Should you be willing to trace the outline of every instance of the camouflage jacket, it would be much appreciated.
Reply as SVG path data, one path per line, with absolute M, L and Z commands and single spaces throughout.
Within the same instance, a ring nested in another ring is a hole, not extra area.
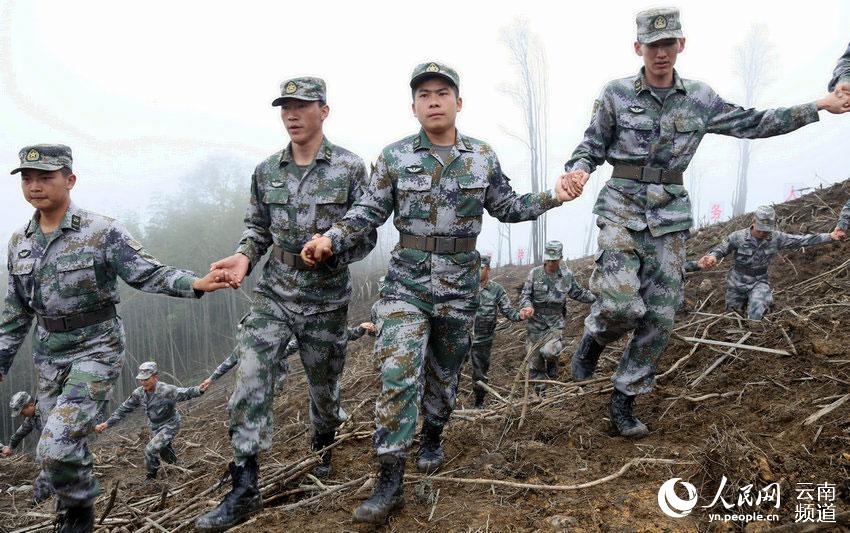
M 118 409 L 116 409 L 106 422 L 110 427 L 115 425 L 140 406 L 143 406 L 151 428 L 156 429 L 165 425 L 180 424 L 180 415 L 176 407 L 176 403 L 199 397 L 203 394 L 197 386 L 183 388 L 162 382 L 157 382 L 156 387 L 153 393 L 147 393 L 142 386 L 137 387 Z
M 257 166 L 252 177 L 250 203 L 245 216 L 246 229 L 236 251 L 248 256 L 253 269 L 273 243 L 287 251 L 298 254 L 304 245 L 315 234 L 324 232 L 336 221 L 341 218 L 361 195 L 366 182 L 366 171 L 363 161 L 356 155 L 324 139 L 315 159 L 300 179 L 296 177 L 299 170 L 292 157 L 291 146 L 271 156 Z M 347 264 L 365 257 L 375 245 L 378 235 L 374 230 L 367 233 L 357 245 L 338 255 L 334 261 L 309 270 L 297 270 L 272 257 L 267 263 L 257 289 L 278 296 L 280 303 L 292 312 L 310 315 L 334 310 L 347 305 L 351 295 L 351 284 Z
M 222 363 L 220 363 L 209 377 L 210 380 L 215 381 L 219 379 L 238 364 L 238 355 L 235 349 Z M 300 349 L 297 341 L 293 336 L 283 350 L 279 350 L 278 356 L 286 360 Z M 357 326 L 347 329 L 347 337 L 348 341 L 356 340 L 363 336 L 367 331 L 363 328 Z
M 33 417 L 26 417 L 22 423 L 11 437 L 9 443 L 10 448 L 15 449 L 25 437 L 35 430 L 40 433 L 43 428 L 41 417 L 39 410 L 37 408 Z
M 692 260 L 687 260 L 683 265 L 683 272 L 687 273 L 698 272 L 702 270 L 699 266 L 698 261 Z
M 474 326 L 474 337 L 476 341 L 492 340 L 497 323 L 497 317 L 499 312 L 513 322 L 520 322 L 519 312 L 513 308 L 505 289 L 498 283 L 488 280 L 486 284 L 482 286 L 479 292 L 477 309 Z
M 704 83 L 680 78 L 674 71 L 674 88 L 662 103 L 648 84 L 642 70 L 638 75 L 613 81 L 606 85 L 594 106 L 590 124 L 582 140 L 565 166 L 567 172 L 580 169 L 590 173 L 605 162 L 681 171 L 686 169 L 705 133 L 713 133 L 743 138 L 760 138 L 784 134 L 818 120 L 816 103 L 762 111 L 743 108 L 725 101 Z M 636 232 L 647 229 L 655 236 L 688 229 L 692 226 L 691 203 L 683 185 L 667 184 L 649 184 L 622 178 L 611 178 L 600 191 L 593 213 Z
M 146 292 L 161 293 L 177 297 L 194 298 L 202 296 L 191 288 L 197 278 L 193 273 L 164 265 L 145 251 L 118 222 L 110 218 L 77 208 L 72 204 L 68 209 L 58 229 L 49 236 L 45 236 L 40 229 L 38 211 L 27 225 L 13 234 L 9 242 L 7 266 L 9 273 L 9 282 L 0 327 L 0 373 L 6 373 L 27 333 L 35 314 L 52 317 L 67 316 L 95 310 L 120 301 L 116 281 L 119 277 L 132 287 Z M 80 350 L 81 341 L 94 335 L 103 326 L 97 324 L 69 332 L 48 334 L 39 327 L 34 340 L 34 351 L 42 354 Z
M 842 56 L 838 61 L 832 77 L 828 85 L 829 91 L 833 91 L 836 85 L 841 81 L 850 82 L 850 43 Z
M 562 264 L 558 272 L 551 275 L 546 273 L 542 265 L 534 268 L 530 271 L 523 286 L 520 301 L 520 308 L 533 307 L 536 313 L 527 320 L 527 332 L 530 337 L 536 337 L 553 328 L 563 328 L 566 314 L 566 303 L 567 297 L 585 303 L 593 303 L 596 299 L 595 295 L 588 290 L 581 287 L 576 281 L 572 272 L 566 265 Z
M 767 271 L 770 263 L 780 250 L 793 249 L 832 242 L 829 233 L 803 235 L 792 235 L 777 231 L 773 232 L 767 237 L 763 239 L 757 239 L 752 234 L 750 228 L 746 228 L 734 232 L 724 239 L 720 244 L 708 252 L 719 260 L 734 252 L 734 266 L 729 270 L 728 280 L 729 284 L 744 285 L 750 285 L 756 282 L 767 282 L 769 278 Z
M 421 236 L 474 237 L 480 233 L 484 208 L 501 222 L 517 222 L 534 219 L 549 209 L 560 205 L 553 192 L 531 193 L 519 196 L 512 189 L 508 179 L 502 172 L 498 159 L 490 146 L 483 142 L 458 133 L 448 159 L 444 162 L 434 149 L 425 132 L 421 131 L 384 148 L 373 170 L 368 190 L 344 217 L 324 234 L 331 239 L 334 254 L 342 253 L 361 242 L 369 231 L 380 225 L 394 212 L 394 225 L 400 232 Z M 392 252 L 387 276 L 381 293 L 383 297 L 404 300 L 430 313 L 435 305 L 446 304 L 463 313 L 474 313 L 479 283 L 479 255 L 477 251 L 448 254 L 438 254 L 397 246 Z
M 843 206 L 840 212 L 837 227 L 845 231 L 847 231 L 850 226 L 850 200 L 849 198 Z

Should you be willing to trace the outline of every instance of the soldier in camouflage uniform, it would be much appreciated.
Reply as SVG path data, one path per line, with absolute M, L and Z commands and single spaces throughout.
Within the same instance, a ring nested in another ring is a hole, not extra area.
M 36 401 L 26 391 L 19 391 L 12 397 L 9 405 L 12 416 L 19 416 L 24 417 L 24 421 L 11 437 L 9 445 L 4 447 L 0 453 L 4 457 L 8 457 L 14 454 L 14 450 L 34 429 L 39 435 L 43 428 L 42 418 Z M 46 500 L 53 494 L 53 490 L 44 471 L 42 469 L 34 482 L 34 503 L 38 504 Z
M 115 309 L 120 297 L 116 282 L 118 276 L 135 289 L 185 298 L 198 298 L 203 292 L 228 286 L 229 274 L 218 269 L 199 279 L 193 273 L 163 265 L 148 253 L 117 221 L 79 208 L 71 203 L 70 192 L 77 180 L 72 171 L 71 149 L 63 145 L 34 145 L 20 150 L 20 165 L 12 174 L 20 172 L 24 197 L 37 209 L 31 221 L 11 236 L 8 252 L 9 283 L 0 325 L 0 382 L 5 377 L 33 321 L 38 324 L 33 339 L 33 360 L 38 376 L 38 405 L 45 423 L 37 448 L 37 457 L 57 495 L 65 532 L 92 528 L 94 499 L 99 493 L 98 482 L 91 476 L 93 457 L 86 442 L 96 417 L 104 407 L 123 364 L 125 343 L 122 322 Z
M 357 521 L 384 522 L 391 511 L 403 504 L 402 482 L 406 453 L 413 440 L 421 401 L 424 413 L 417 469 L 433 472 L 443 461 L 441 434 L 454 407 L 458 367 L 468 351 L 477 302 L 480 261 L 475 245 L 484 209 L 503 223 L 530 220 L 572 198 L 552 191 L 517 196 L 504 175 L 494 151 L 488 144 L 456 132 L 455 118 L 463 103 L 458 95 L 459 79 L 455 70 L 432 61 L 415 67 L 411 80 L 414 112 L 423 130 L 386 147 L 377 159 L 367 191 L 345 216 L 323 235 L 307 244 L 301 254 L 305 261 L 324 261 L 345 253 L 394 213 L 394 223 L 400 234 L 400 244 L 392 251 L 386 281 L 376 308 L 378 333 L 375 349 L 382 361 L 382 389 L 376 404 L 377 429 L 374 440 L 379 459 L 380 475 L 372 497 L 355 510 L 354 516 Z M 422 395 L 418 382 L 424 371 L 425 379 Z
M 298 350 L 298 344 L 296 338 L 293 336 L 284 348 L 282 344 L 275 359 L 277 367 L 276 372 L 276 381 L 274 389 L 275 396 L 281 392 L 286 378 L 290 372 L 289 357 L 295 354 Z M 219 364 L 210 376 L 200 384 L 201 390 L 205 392 L 209 386 L 220 378 L 238 364 L 238 350 L 233 350 L 229 356 L 221 363 Z M 374 330 L 374 325 L 370 322 L 365 322 L 357 326 L 347 328 L 346 333 L 348 343 L 358 339 L 368 332 Z M 241 323 L 239 327 L 241 330 Z
M 323 232 L 344 215 L 362 193 L 367 177 L 363 160 L 351 152 L 330 142 L 323 134 L 323 123 L 328 113 L 325 81 L 311 76 L 285 80 L 281 85 L 281 96 L 271 103 L 281 107 L 281 117 L 291 141 L 288 146 L 260 163 L 253 174 L 250 203 L 245 218 L 246 229 L 234 255 L 211 265 L 233 272 L 239 282 L 271 249 L 271 255 L 257 284 L 251 310 L 237 336 L 236 354 L 239 364 L 233 393 L 229 401 L 231 442 L 235 453 L 232 468 L 233 488 L 218 507 L 197 519 L 196 528 L 205 531 L 221 530 L 242 521 L 262 507 L 257 478 L 259 452 L 271 447 L 273 390 L 279 349 L 295 337 L 308 383 L 313 450 L 323 450 L 334 442 L 336 429 L 347 417 L 341 406 L 339 384 L 345 362 L 347 310 L 352 291 L 348 263 L 366 257 L 378 239 L 374 230 L 359 244 L 330 263 L 313 267 L 303 262 L 298 253 L 310 237 Z M 324 478 L 331 474 L 331 451 L 327 448 L 313 474 Z
M 558 241 L 548 241 L 544 248 L 544 265 L 533 268 L 529 273 L 523 286 L 520 302 L 522 318 L 527 320 L 526 352 L 533 352 L 529 360 L 529 377 L 534 380 L 556 380 L 558 375 L 558 360 L 563 347 L 562 337 L 565 326 L 567 297 L 583 303 L 593 303 L 596 298 L 592 293 L 579 285 L 570 269 L 562 261 L 562 243 Z M 541 397 L 548 386 L 544 383 L 536 383 L 533 387 Z
M 491 353 L 499 312 L 514 323 L 521 320 L 519 312 L 512 307 L 510 300 L 503 286 L 489 279 L 491 257 L 481 255 L 480 286 L 478 296 L 478 305 L 474 321 L 472 343 L 466 359 L 471 359 L 472 368 L 473 390 L 475 398 L 474 408 L 480 409 L 484 407 L 485 389 L 478 385 L 479 381 L 487 384 Z M 457 376 L 460 380 L 460 369 Z
M 677 9 L 657 9 L 638 13 L 636 52 L 645 63 L 639 74 L 607 83 L 594 105 L 590 125 L 565 167 L 564 188 L 584 184 L 596 167 L 607 161 L 613 166 L 612 178 L 603 186 L 594 208 L 600 230 L 596 265 L 589 287 L 598 298 L 585 322 L 585 332 L 574 357 L 574 379 L 587 379 L 593 374 L 603 347 L 633 330 L 634 334 L 613 377 L 615 388 L 609 408 L 611 419 L 621 435 L 640 438 L 649 431 L 633 414 L 634 396 L 653 390 L 656 364 L 669 339 L 675 312 L 683 298 L 682 270 L 687 232 L 692 224 L 690 200 L 682 184 L 682 176 L 706 132 L 744 138 L 763 138 L 787 133 L 818 120 L 818 109 L 840 114 L 850 109 L 850 101 L 831 93 L 814 103 L 764 111 L 745 109 L 725 101 L 703 82 L 681 79 L 673 67 L 685 44 Z
M 771 207 L 763 206 L 756 210 L 752 226 L 732 233 L 700 260 L 699 268 L 705 270 L 713 268 L 719 260 L 734 252 L 734 264 L 727 277 L 726 301 L 726 310 L 732 310 L 752 320 L 761 320 L 773 304 L 773 296 L 768 274 L 769 264 L 780 250 L 801 248 L 840 240 L 839 232 L 803 235 L 791 235 L 777 230 L 775 210 Z
M 176 403 L 199 397 L 205 392 L 198 386 L 182 388 L 158 380 L 158 368 L 155 362 L 150 361 L 140 364 L 136 378 L 141 383 L 108 419 L 95 427 L 96 432 L 101 433 L 107 429 L 116 425 L 141 405 L 148 419 L 148 423 L 151 433 L 151 438 L 145 448 L 144 457 L 147 482 L 156 479 L 161 459 L 170 464 L 177 462 L 177 457 L 171 443 L 179 431 L 181 418 Z
M 848 44 L 847 48 L 842 56 L 838 61 L 832 77 L 828 85 L 828 90 L 844 93 L 846 96 L 850 96 L 850 44 Z

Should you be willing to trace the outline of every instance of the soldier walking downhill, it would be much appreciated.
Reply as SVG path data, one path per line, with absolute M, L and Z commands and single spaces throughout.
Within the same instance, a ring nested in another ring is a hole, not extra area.
M 22 442 L 27 435 L 34 431 L 40 434 L 43 428 L 42 416 L 37 403 L 26 391 L 18 391 L 10 400 L 10 408 L 12 416 L 20 416 L 24 418 L 23 422 L 11 437 L 8 445 L 4 447 L 0 453 L 4 457 L 9 457 L 14 453 L 14 449 Z M 45 473 L 42 469 L 34 482 L 34 491 L 33 500 L 34 504 L 38 504 L 46 500 L 53 494 L 53 490 Z

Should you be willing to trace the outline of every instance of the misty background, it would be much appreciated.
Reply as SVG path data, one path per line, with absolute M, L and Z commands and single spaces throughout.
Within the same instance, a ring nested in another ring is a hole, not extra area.
M 586 129 L 594 101 L 606 81 L 635 74 L 643 63 L 633 50 L 636 11 L 657 5 L 614 1 L 556 6 L 545 2 L 324 3 L 310 6 L 251 1 L 225 7 L 198 1 L 127 4 L 114 2 L 6 1 L 0 3 L 0 157 L 9 171 L 18 164 L 17 151 L 26 144 L 57 142 L 72 146 L 78 183 L 71 195 L 78 206 L 121 219 L 156 257 L 167 263 L 204 273 L 211 261 L 231 254 L 240 235 L 253 166 L 288 143 L 277 109 L 270 106 L 284 78 L 312 74 L 326 79 L 331 112 L 324 129 L 330 140 L 359 154 L 369 164 L 386 144 L 419 130 L 410 108 L 409 74 L 415 63 L 442 60 L 459 70 L 464 104 L 457 127 L 465 134 L 490 142 L 518 193 L 550 188 Z M 686 46 L 676 65 L 681 76 L 706 81 L 728 101 L 760 108 L 794 105 L 822 97 L 835 63 L 850 41 L 850 2 L 814 2 L 799 4 L 679 1 Z M 749 143 L 726 137 L 707 135 L 685 177 L 699 225 L 721 220 L 763 204 L 782 202 L 802 190 L 850 178 L 850 117 L 820 113 L 821 121 L 788 135 Z M 249 284 L 239 291 L 221 291 L 194 302 L 147 295 L 123 287 L 121 308 L 128 339 L 128 358 L 113 400 L 121 402 L 135 385 L 132 378 L 139 361 L 156 359 L 169 382 L 190 385 L 200 382 L 232 349 L 236 323 L 251 303 Z M 486 215 L 478 249 L 496 255 L 495 264 L 535 262 L 545 239 L 562 240 L 567 257 L 583 256 L 595 248 L 593 201 L 611 170 L 607 164 L 594 173 L 581 198 L 553 211 L 538 223 L 503 225 Z M 388 223 L 374 252 L 354 269 L 355 295 L 349 322 L 364 321 L 396 236 Z M 22 348 L 0 392 L 0 440 L 5 441 L 20 421 L 10 419 L 7 399 L 18 390 L 35 390 L 29 344 Z M 0 240 L 2 244 L 32 216 L 32 208 L 22 199 L 18 175 L 0 179 Z M 0 289 L 7 284 L 4 262 Z

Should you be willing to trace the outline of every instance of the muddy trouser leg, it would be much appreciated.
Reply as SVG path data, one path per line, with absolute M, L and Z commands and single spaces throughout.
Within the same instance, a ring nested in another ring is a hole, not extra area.
M 296 335 L 299 345 L 299 353 L 307 378 L 310 402 L 310 418 L 316 433 L 331 433 L 348 418 L 340 404 L 340 392 L 339 381 L 344 368 L 347 343 L 346 335 L 347 307 L 331 311 L 297 318 Z
M 376 402 L 376 431 L 374 437 L 374 445 L 379 456 L 385 454 L 405 455 L 412 442 L 415 433 L 423 387 L 421 381 L 428 343 L 432 330 L 430 318 L 416 306 L 400 300 L 382 298 L 375 305 L 377 334 L 374 348 L 376 356 L 381 362 L 382 387 Z
M 546 361 L 541 352 L 542 345 L 544 344 L 545 335 L 532 338 L 527 335 L 526 344 L 526 354 L 529 350 L 533 350 L 532 354 L 529 358 L 528 366 L 529 380 L 547 380 L 548 378 Z M 546 383 L 533 383 L 535 391 L 539 393 L 547 389 Z
M 470 332 L 474 315 L 465 320 L 453 317 L 431 317 L 430 353 L 426 356 L 424 365 L 425 377 L 422 405 L 424 411 L 423 416 L 426 421 L 435 426 L 444 426 L 448 421 L 454 408 L 456 397 L 456 382 L 460 365 L 469 352 L 471 345 L 471 337 Z
M 229 432 L 237 466 L 244 466 L 248 458 L 258 455 L 260 451 L 269 449 L 272 441 L 273 419 L 272 407 L 274 386 L 277 369 L 277 355 L 279 347 L 286 344 L 292 335 L 291 318 L 268 296 L 258 293 L 248 316 L 243 322 L 237 337 L 237 346 L 239 361 L 233 392 L 228 403 L 230 415 Z
M 484 389 L 477 384 L 479 380 L 484 383 L 488 383 L 488 375 L 490 364 L 490 360 L 492 345 L 492 341 L 473 343 L 471 349 L 473 389 L 477 391 Z
M 153 472 L 157 471 L 160 465 L 160 453 L 169 446 L 179 430 L 180 429 L 168 426 L 164 426 L 154 430 L 151 438 L 145 447 L 144 456 L 145 467 L 148 472 Z
M 628 395 L 644 394 L 653 391 L 656 366 L 667 344 L 674 323 L 675 313 L 682 301 L 684 285 L 682 271 L 685 255 L 686 232 L 676 232 L 655 238 L 647 230 L 633 234 L 640 260 L 640 296 L 645 306 L 646 312 L 638 324 L 612 379 L 617 390 Z
M 727 279 L 727 284 L 725 294 L 725 311 L 735 311 L 743 316 L 747 314 L 748 305 L 748 301 L 750 293 L 749 286 L 737 283 L 732 279 Z
M 759 281 L 754 285 L 750 291 L 747 309 L 747 317 L 752 320 L 761 320 L 769 310 L 773 303 L 773 294 L 770 285 L 764 281 Z
M 54 492 L 47 475 L 42 469 L 34 482 L 34 500 L 37 502 L 42 502 L 48 499 Z
M 89 450 L 87 436 L 93 429 L 96 417 L 107 401 L 113 384 L 120 374 L 123 361 L 123 341 L 115 333 L 117 351 L 76 358 L 56 369 L 54 376 L 57 381 L 48 396 L 60 386 L 61 390 L 48 414 L 37 448 L 37 458 L 41 463 L 43 470 L 59 501 L 67 507 L 87 506 L 92 504 L 100 491 L 97 481 L 92 475 L 93 457 Z M 39 373 L 44 376 L 42 365 L 50 365 L 48 361 L 39 359 Z M 43 412 L 53 400 L 47 396 L 47 405 L 40 407 Z M 44 391 L 40 389 L 40 398 Z

